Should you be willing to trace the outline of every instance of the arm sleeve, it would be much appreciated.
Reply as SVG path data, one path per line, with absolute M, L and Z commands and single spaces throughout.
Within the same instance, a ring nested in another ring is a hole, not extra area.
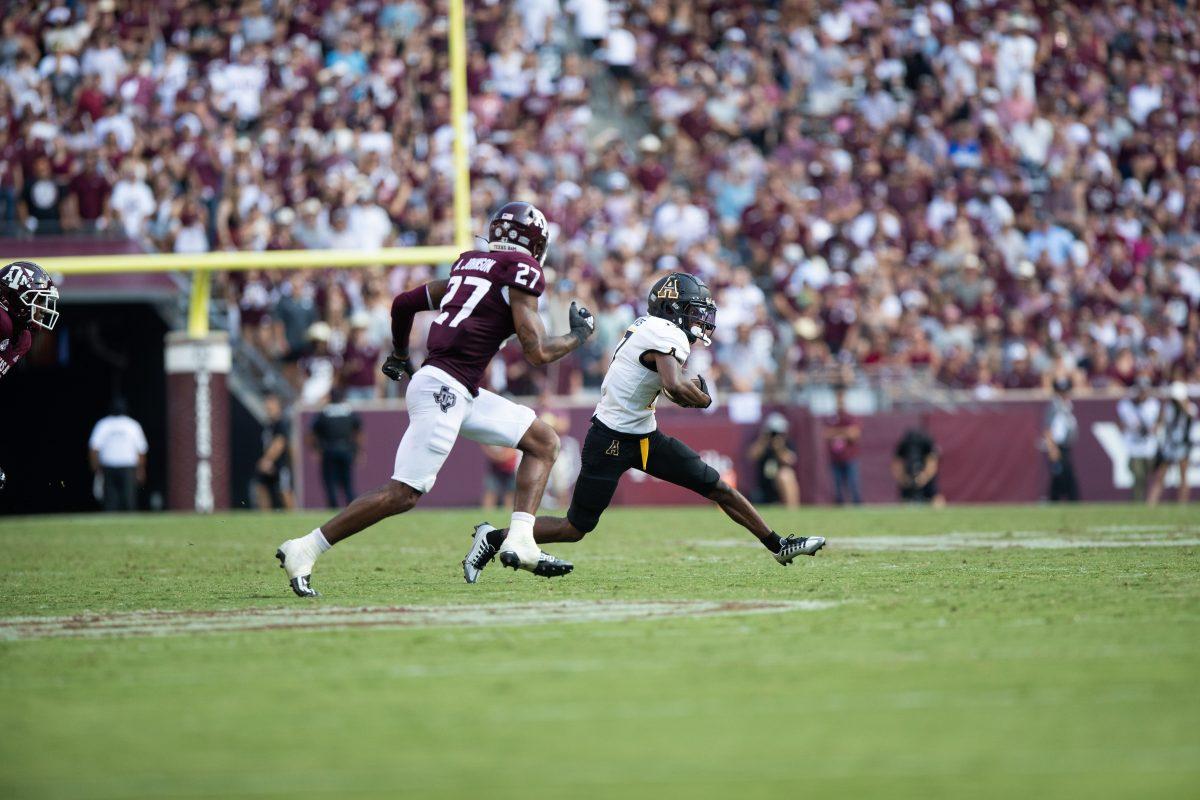
M 393 350 L 398 353 L 406 353 L 408 349 L 408 344 L 414 318 L 417 313 L 432 309 L 427 285 L 423 285 L 398 295 L 394 298 L 391 310 L 391 323 L 393 343 Z

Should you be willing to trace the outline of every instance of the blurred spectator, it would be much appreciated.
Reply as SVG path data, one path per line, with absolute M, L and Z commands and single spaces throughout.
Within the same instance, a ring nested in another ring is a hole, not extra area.
M 1146 501 L 1148 482 L 1154 469 L 1157 450 L 1156 431 L 1160 413 L 1160 400 L 1151 393 L 1151 383 L 1147 377 L 1139 377 L 1132 390 L 1117 404 L 1117 411 L 1133 478 L 1132 499 L 1137 502 Z
M 547 411 L 539 417 L 554 429 L 560 437 L 560 448 L 559 455 L 552 468 L 542 506 L 549 508 L 566 508 L 569 504 L 572 490 L 581 467 L 581 445 L 578 439 L 570 434 L 570 419 L 566 416 Z
M 946 504 L 938 486 L 939 454 L 933 439 L 921 427 L 907 430 L 896 446 L 892 463 L 892 472 L 898 487 L 900 499 L 904 501 L 930 503 L 938 509 Z
M 1081 498 L 1073 464 L 1073 449 L 1078 437 L 1078 424 L 1070 397 L 1072 386 L 1069 378 L 1061 377 L 1056 380 L 1053 386 L 1054 394 L 1047 409 L 1043 431 L 1043 442 L 1048 461 L 1050 479 L 1048 495 L 1051 502 L 1067 501 L 1076 502 Z
M 848 501 L 856 505 L 862 504 L 860 485 L 858 459 L 858 444 L 861 433 L 861 422 L 846 410 L 844 388 L 838 387 L 836 391 L 836 407 L 834 417 L 825 423 L 824 434 L 828 451 L 833 481 L 835 504 L 840 505 Z
M 301 381 L 300 397 L 302 402 L 312 405 L 322 402 L 328 397 L 334 386 L 338 370 L 336 359 L 331 348 L 334 331 L 330 323 L 319 321 L 310 325 L 307 335 L 309 350 L 298 364 Z
M 145 484 L 148 446 L 142 426 L 128 415 L 127 406 L 123 398 L 117 398 L 113 402 L 110 413 L 96 423 L 89 438 L 89 462 L 95 478 L 102 482 L 101 494 L 105 511 L 134 511 L 138 509 L 137 488 Z
M 362 443 L 362 424 L 359 416 L 347 402 L 341 387 L 334 387 L 327 402 L 316 415 L 311 427 L 312 445 L 319 453 L 322 480 L 328 508 L 339 508 L 348 504 L 355 496 L 353 480 L 353 467 Z M 341 489 L 341 502 L 337 497 Z
M 481 507 L 487 510 L 509 506 L 516 484 L 516 473 L 521 454 L 515 449 L 486 445 L 481 445 L 482 449 L 487 461 L 487 469 L 484 475 L 483 492 L 481 499 Z
M 776 411 L 768 415 L 757 437 L 752 443 L 747 453 L 748 458 L 756 463 L 757 483 L 754 502 L 767 504 L 782 503 L 789 508 L 798 508 L 800 504 L 800 491 L 796 471 L 797 453 L 788 440 L 789 423 L 786 417 Z
M 369 318 L 364 311 L 351 316 L 350 325 L 350 336 L 345 348 L 341 373 L 346 400 L 369 400 L 379 396 L 383 378 L 379 368 L 384 356 L 381 348 L 370 339 Z
M 1188 503 L 1190 490 L 1188 475 L 1192 451 L 1197 439 L 1197 408 L 1189 399 L 1187 386 L 1177 380 L 1170 385 L 1167 398 L 1163 401 L 1157 426 L 1158 440 L 1158 452 L 1148 494 L 1148 503 L 1155 506 L 1161 497 L 1169 471 L 1173 468 L 1178 469 L 1178 502 Z
M 262 454 L 256 465 L 256 507 L 260 509 L 289 510 L 295 507 L 292 484 L 292 465 L 290 445 L 290 425 L 284 414 L 284 410 L 279 395 L 269 394 L 264 397 L 264 409 L 268 418 L 263 430 Z

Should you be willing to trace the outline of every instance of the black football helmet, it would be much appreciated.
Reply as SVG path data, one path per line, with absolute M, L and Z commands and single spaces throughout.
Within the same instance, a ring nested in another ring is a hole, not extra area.
M 692 342 L 699 340 L 711 345 L 711 336 L 715 328 L 716 305 L 706 284 L 695 276 L 685 273 L 672 273 L 656 281 L 649 294 L 648 311 L 650 315 L 668 320 L 681 328 Z
M 29 261 L 15 261 L 0 269 L 0 305 L 10 316 L 16 325 L 23 327 L 30 323 L 51 331 L 58 320 L 57 302 L 60 294 L 51 277 L 41 266 Z
M 550 237 L 548 225 L 545 215 L 529 202 L 508 202 L 492 215 L 488 227 L 488 241 L 490 250 L 523 252 L 542 263 L 546 255 Z

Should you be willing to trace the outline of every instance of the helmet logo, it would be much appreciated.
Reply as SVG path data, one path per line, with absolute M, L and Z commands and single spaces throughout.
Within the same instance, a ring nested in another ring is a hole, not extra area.
M 10 289 L 17 289 L 25 285 L 29 285 L 31 282 L 27 269 L 17 266 L 13 266 L 9 271 L 6 281 Z
M 675 300 L 679 298 L 678 280 L 677 276 L 671 275 L 655 295 L 659 298 L 664 299 Z

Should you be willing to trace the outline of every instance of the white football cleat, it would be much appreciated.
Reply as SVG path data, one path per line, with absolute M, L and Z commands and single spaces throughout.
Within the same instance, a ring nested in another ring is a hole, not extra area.
M 496 555 L 498 551 L 488 542 L 488 534 L 497 529 L 485 521 L 475 526 L 471 548 L 462 563 L 464 577 L 467 583 L 476 583 L 480 574 L 484 568 Z
M 291 539 L 286 541 L 279 546 L 275 555 L 288 576 L 290 586 L 296 595 L 302 597 L 320 597 L 319 593 L 311 586 L 311 574 L 317 557 L 310 552 L 299 539 Z
M 773 556 L 781 564 L 787 566 L 799 555 L 813 556 L 825 545 L 825 538 L 820 536 L 798 537 L 790 535 L 783 539 L 780 551 Z
M 502 562 L 505 566 L 516 567 L 532 571 L 539 563 L 542 553 L 531 532 L 516 534 L 510 529 L 506 535 L 499 549 L 499 553 Z
M 511 528 L 499 550 L 499 559 L 504 566 L 514 569 L 522 569 L 543 577 L 553 577 L 565 575 L 573 570 L 573 564 L 557 558 L 540 550 L 531 533 L 527 533 L 522 537 L 514 537 Z

